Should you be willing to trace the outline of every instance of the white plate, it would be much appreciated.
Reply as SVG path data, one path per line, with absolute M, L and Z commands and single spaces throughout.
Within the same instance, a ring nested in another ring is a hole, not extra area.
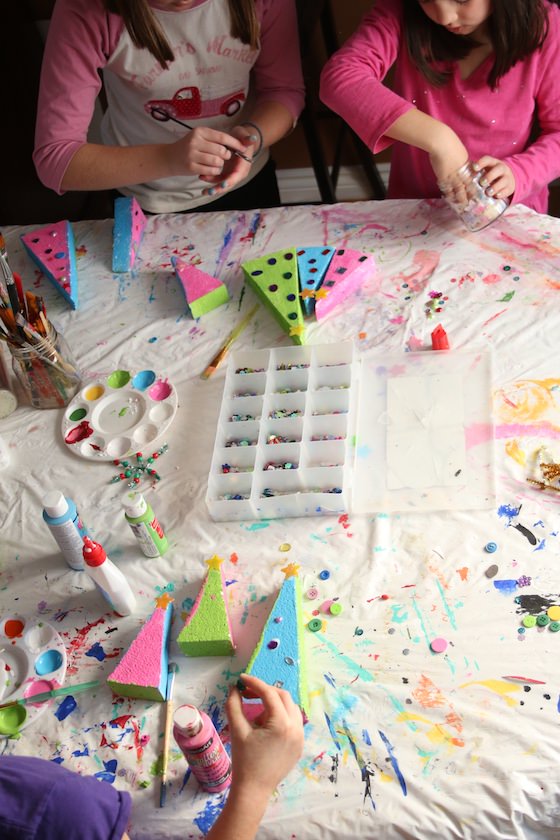
M 13 700 L 30 697 L 62 686 L 66 675 L 67 657 L 63 640 L 51 625 L 42 621 L 26 621 L 22 616 L 14 615 L 5 617 L 0 620 L 0 704 Z M 45 711 L 51 700 L 40 703 L 21 704 L 0 710 L 0 738 L 5 738 L 20 731 L 32 723 Z
M 65 409 L 62 425 L 63 440 L 70 450 L 86 459 L 107 460 L 121 459 L 155 442 L 168 428 L 176 413 L 178 404 L 176 390 L 166 378 L 158 377 L 154 371 L 146 369 L 134 374 L 126 370 L 119 369 L 84 386 Z

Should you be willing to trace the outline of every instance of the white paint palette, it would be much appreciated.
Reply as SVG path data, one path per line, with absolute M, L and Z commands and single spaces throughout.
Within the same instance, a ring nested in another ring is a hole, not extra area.
M 135 373 L 118 368 L 105 377 L 86 384 L 65 409 L 62 425 L 62 433 L 65 444 L 77 455 L 92 460 L 113 460 L 125 457 L 153 443 L 166 431 L 176 414 L 178 403 L 176 389 L 166 378 L 158 376 L 154 371 L 147 369 Z
M 15 615 L 2 618 L 0 622 L 0 704 L 14 700 L 32 697 L 62 686 L 66 675 L 67 657 L 63 639 L 49 623 L 41 621 L 27 621 L 23 617 Z M 50 701 L 35 704 L 30 702 L 25 705 L 18 704 L 0 710 L 0 738 L 17 736 L 18 732 L 32 723 L 44 712 Z

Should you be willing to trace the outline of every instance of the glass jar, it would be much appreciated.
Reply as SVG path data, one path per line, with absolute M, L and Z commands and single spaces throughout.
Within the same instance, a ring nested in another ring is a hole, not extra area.
M 46 335 L 34 339 L 19 345 L 12 343 L 8 344 L 12 358 L 12 369 L 29 402 L 33 407 L 42 409 L 62 407 L 68 404 L 81 386 L 81 375 L 64 338 L 49 321 Z
M 498 199 L 487 194 L 486 189 L 481 183 L 484 173 L 475 169 L 473 163 L 469 160 L 444 182 L 438 183 L 439 188 L 449 204 L 461 219 L 468 230 L 473 231 L 481 230 L 494 222 L 504 213 L 508 206 L 508 202 L 503 199 Z

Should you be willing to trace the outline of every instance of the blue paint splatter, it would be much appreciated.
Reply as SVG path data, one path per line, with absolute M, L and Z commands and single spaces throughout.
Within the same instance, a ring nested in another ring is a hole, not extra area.
M 148 339 L 148 343 L 154 344 L 152 343 L 154 343 L 158 340 L 157 337 L 152 337 Z
M 221 795 L 218 800 L 208 799 L 204 808 L 193 820 L 193 821 L 199 829 L 205 835 L 209 832 L 224 806 L 226 799 L 226 795 Z
M 502 594 L 509 595 L 517 590 L 517 581 L 512 579 L 507 579 L 503 580 L 495 580 L 493 583 L 494 587 Z
M 94 774 L 94 777 L 112 784 L 115 780 L 117 764 L 117 759 L 112 759 L 103 763 L 105 770 Z
M 378 730 L 380 736 L 386 748 L 395 773 L 399 781 L 404 796 L 407 796 L 407 789 L 406 782 L 400 770 L 398 763 L 394 754 L 394 748 L 385 735 L 381 730 Z
M 77 703 L 72 695 L 67 695 L 61 703 L 55 713 L 55 717 L 60 721 L 62 721 L 67 717 L 74 711 L 77 706 Z
M 328 715 L 324 713 L 328 728 L 331 735 L 333 741 L 336 747 L 339 751 L 341 750 L 340 743 L 337 736 L 336 732 Z
M 87 745 L 84 745 L 84 749 L 83 751 L 77 750 L 73 752 L 72 751 L 72 756 L 77 757 L 85 756 L 89 756 L 89 750 Z
M 560 696 L 559 694 L 557 706 L 557 710 L 560 714 Z
M 62 764 L 64 760 L 61 756 L 51 759 L 52 763 L 61 764 Z
M 336 688 L 336 683 L 334 677 L 331 676 L 333 675 L 328 674 L 324 674 L 325 680 L 334 688 Z
M 106 654 L 100 643 L 96 642 L 88 651 L 86 651 L 85 655 L 96 659 L 101 662 L 106 658 Z
M 511 524 L 512 520 L 518 516 L 521 506 L 517 507 L 510 505 L 505 504 L 500 506 L 497 512 L 499 517 L 504 517 L 508 519 L 508 524 Z
M 362 729 L 362 736 L 365 743 L 369 746 L 371 746 L 371 739 L 369 733 L 366 729 Z

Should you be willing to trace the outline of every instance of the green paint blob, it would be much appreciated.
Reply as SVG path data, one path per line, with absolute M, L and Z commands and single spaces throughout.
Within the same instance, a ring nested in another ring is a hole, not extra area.
M 82 408 L 78 408 L 70 414 L 69 418 L 72 422 L 76 422 L 84 418 L 87 413 L 86 409 Z
M 121 388 L 128 384 L 131 378 L 130 372 L 123 370 L 116 370 L 110 374 L 107 380 L 109 386 L 116 389 Z
M 26 720 L 27 714 L 25 707 L 19 704 L 14 704 L 16 705 L 6 708 L 0 710 L 0 734 L 7 736 L 11 736 L 16 734 Z

